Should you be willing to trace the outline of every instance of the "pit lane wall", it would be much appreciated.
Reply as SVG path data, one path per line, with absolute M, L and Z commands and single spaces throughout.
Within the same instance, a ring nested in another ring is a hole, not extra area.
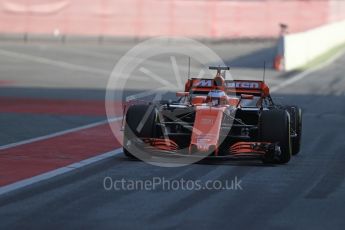
M 194 38 L 221 39 L 252 37 L 256 38 L 277 37 L 279 33 L 279 23 L 289 24 L 289 32 L 294 33 L 303 31 L 345 18 L 345 1 L 335 0 L 252 0 L 165 0 L 0 0 L 0 34 L 6 34 L 63 36 L 82 36 L 140 38 L 145 38 L 155 36 L 185 36 Z
M 284 70 L 287 71 L 293 70 L 302 67 L 336 47 L 341 45 L 345 43 L 345 20 L 334 23 L 303 32 L 299 33 L 289 34 L 285 35 L 280 41 L 283 43 L 279 46 L 283 46 L 284 54 Z

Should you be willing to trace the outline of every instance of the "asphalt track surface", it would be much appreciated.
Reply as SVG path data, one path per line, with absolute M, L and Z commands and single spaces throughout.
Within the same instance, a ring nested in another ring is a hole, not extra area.
M 344 164 L 345 134 L 341 131 L 345 125 L 345 84 L 344 71 L 345 55 L 330 65 L 309 75 L 302 79 L 275 92 L 276 100 L 301 106 L 304 112 L 302 151 L 286 165 L 263 165 L 259 162 L 221 162 L 209 161 L 184 167 L 174 168 L 157 167 L 138 161 L 129 160 L 121 154 L 114 157 L 75 171 L 6 195 L 0 198 L 0 209 L 1 229 L 36 229 L 40 228 L 95 229 L 132 229 L 136 228 L 149 229 L 208 229 L 212 228 L 217 229 L 303 229 L 307 228 L 320 229 L 343 229 L 345 222 L 344 216 L 345 204 Z M 63 85 L 66 81 L 54 82 L 52 75 L 62 76 L 65 72 L 51 71 L 44 65 L 37 65 L 20 59 L 2 57 L 5 61 L 26 64 L 32 72 L 8 69 L 8 74 L 27 74 L 27 80 L 17 79 L 21 87 L 13 86 L 4 86 L 1 90 L 1 96 L 8 98 L 13 97 L 64 98 L 102 100 L 104 92 L 96 90 L 102 88 L 102 82 L 91 79 L 80 89 L 66 89 Z M 209 180 L 226 181 L 236 179 L 241 180 L 242 189 L 232 190 L 171 190 L 158 186 L 153 190 L 106 190 L 103 184 L 105 177 L 110 177 L 114 180 L 151 180 L 158 177 L 171 181 L 178 180 L 199 180 L 204 183 Z M 2 49 L 38 55 L 52 55 L 48 58 L 62 58 L 67 62 L 78 61 L 85 62 L 85 54 L 79 54 L 77 59 L 75 50 L 106 52 L 113 54 L 108 47 L 62 47 L 53 45 L 40 54 L 36 45 L 1 44 Z M 27 121 L 27 130 L 31 130 L 33 136 L 56 131 L 49 128 L 57 126 L 62 129 L 60 121 L 72 127 L 89 123 L 87 119 L 100 120 L 105 116 L 91 116 L 74 115 L 72 122 L 69 118 L 62 119 L 65 115 L 49 115 L 57 118 L 49 120 L 49 127 L 39 133 L 35 131 L 38 127 L 30 121 L 35 121 L 34 115 L 24 115 L 19 112 L 17 116 L 23 115 Z M 270 45 L 246 44 L 238 47 L 236 59 L 240 73 L 261 75 L 261 70 L 250 63 L 246 55 L 268 53 Z M 11 133 L 11 123 L 2 123 L 2 131 L 12 139 L 2 142 L 4 144 L 25 139 L 16 133 Z M 268 80 L 275 86 L 287 79 L 269 70 Z M 46 83 L 40 83 L 35 77 L 41 71 L 47 74 Z M 99 68 L 109 69 L 109 65 L 96 58 L 94 63 Z M 52 90 L 41 89 L 52 85 L 60 85 Z M 215 45 L 214 50 L 225 50 L 226 45 L 220 48 Z M 249 47 L 253 49 L 245 53 L 240 53 Z M 230 47 L 228 52 L 236 50 Z M 15 120 L 12 114 L 7 116 Z M 59 52 L 66 52 L 65 57 Z M 119 56 L 124 52 L 118 51 Z

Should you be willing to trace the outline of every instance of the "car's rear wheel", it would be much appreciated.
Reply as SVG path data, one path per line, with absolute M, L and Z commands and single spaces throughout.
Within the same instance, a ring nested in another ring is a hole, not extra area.
M 276 109 L 277 110 L 262 111 L 260 118 L 260 126 L 259 124 L 260 129 L 259 134 L 260 132 L 260 140 L 263 142 L 278 143 L 280 147 L 281 152 L 280 156 L 276 156 L 273 158 L 265 158 L 263 162 L 270 163 L 279 163 L 283 164 L 289 162 L 292 153 L 291 149 L 290 126 L 290 117 L 288 113 L 284 110 Z
M 296 129 L 297 137 L 292 140 L 292 144 L 294 147 L 294 151 L 292 153 L 293 155 L 297 155 L 300 151 L 302 136 L 302 109 L 298 107 L 296 107 L 296 112 L 297 117 L 296 122 Z
M 301 142 L 302 128 L 302 109 L 297 106 L 286 106 L 285 109 L 289 112 L 290 116 L 291 129 L 295 131 L 296 136 L 291 139 L 292 151 L 292 155 L 297 155 L 300 151 Z
M 155 134 L 154 127 L 155 129 L 156 113 L 157 115 L 156 109 L 154 105 L 132 105 L 128 110 L 126 114 L 125 126 L 124 131 L 123 150 L 125 155 L 130 158 L 135 158 L 140 153 L 134 154 L 134 151 L 137 149 L 133 140 L 143 138 L 153 138 Z

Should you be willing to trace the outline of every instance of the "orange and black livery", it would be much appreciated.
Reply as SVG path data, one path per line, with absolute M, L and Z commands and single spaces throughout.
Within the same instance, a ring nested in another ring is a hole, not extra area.
M 133 157 L 135 148 L 143 149 L 150 154 L 185 156 L 197 156 L 215 158 L 223 158 L 260 159 L 266 163 L 287 163 L 293 155 L 297 154 L 300 150 L 302 127 L 302 111 L 298 106 L 275 104 L 270 94 L 269 88 L 264 81 L 246 80 L 227 80 L 225 71 L 229 71 L 229 67 L 210 67 L 211 70 L 216 70 L 216 74 L 211 78 L 191 78 L 187 80 L 184 90 L 176 93 L 177 99 L 173 101 L 161 101 L 129 106 L 125 116 L 124 141 L 124 151 L 127 156 Z

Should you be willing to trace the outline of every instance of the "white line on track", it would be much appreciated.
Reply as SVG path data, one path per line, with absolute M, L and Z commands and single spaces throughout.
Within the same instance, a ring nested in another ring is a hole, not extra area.
M 84 72 L 97 74 L 110 77 L 112 73 L 112 69 L 111 71 L 107 71 L 102 69 L 91 67 L 83 65 L 73 64 L 66 62 L 56 60 L 43 57 L 16 52 L 10 51 L 4 49 L 0 49 L 0 55 L 1 55 L 13 58 L 21 59 L 25 60 L 42 64 L 45 64 L 65 69 L 76 71 L 82 71 Z M 133 76 L 129 79 L 141 82 L 146 80 L 141 77 L 135 76 Z
M 49 139 L 55 137 L 64 135 L 70 133 L 86 129 L 91 128 L 111 122 L 118 121 L 122 119 L 122 117 L 115 117 L 115 118 L 107 120 L 104 120 L 86 125 L 77 127 L 75 128 L 69 129 L 54 133 L 38 137 L 29 139 L 22 141 L 0 146 L 0 150 L 3 150 L 19 146 L 26 144 L 28 144 L 39 141 Z
M 108 158 L 113 157 L 122 153 L 122 148 L 120 148 L 115 150 L 83 160 L 79 162 L 68 165 L 64 167 L 59 168 L 55 170 L 44 173 L 33 177 L 16 182 L 2 187 L 0 187 L 0 195 L 2 195 L 28 186 L 39 182 L 45 181 L 52 178 L 81 168 L 92 164 L 97 162 Z
M 46 58 L 33 55 L 29 55 L 27 54 L 10 51 L 4 50 L 5 49 L 0 49 L 0 55 L 8 56 L 8 57 L 24 59 L 33 62 L 41 63 L 42 64 L 46 64 L 66 69 L 73 70 L 81 71 L 98 74 L 109 76 L 110 76 L 110 72 L 100 69 L 82 65 L 73 64 L 65 62 Z

